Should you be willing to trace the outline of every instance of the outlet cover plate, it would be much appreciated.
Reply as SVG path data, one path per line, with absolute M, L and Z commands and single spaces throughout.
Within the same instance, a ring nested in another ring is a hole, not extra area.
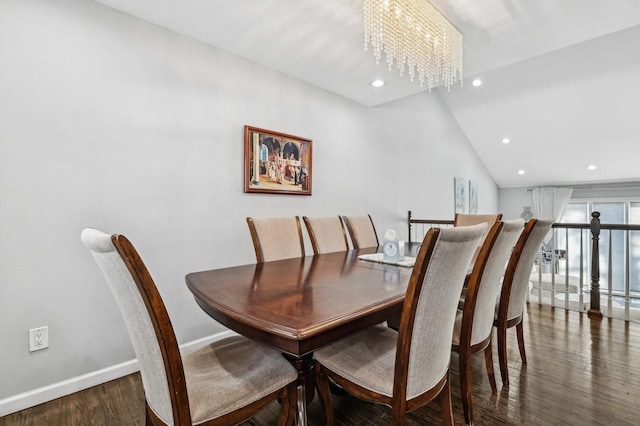
M 29 351 L 31 352 L 47 348 L 49 346 L 48 329 L 48 325 L 43 327 L 35 328 L 29 330 Z

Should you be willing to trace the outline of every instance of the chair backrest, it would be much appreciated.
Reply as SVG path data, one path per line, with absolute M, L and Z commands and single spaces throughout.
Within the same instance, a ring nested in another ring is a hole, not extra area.
M 302 234 L 299 215 L 292 217 L 280 217 L 246 218 L 249 228 L 254 246 L 257 262 L 259 263 L 305 256 L 304 244 Z
M 161 297 L 146 267 L 132 244 L 123 235 L 109 235 L 93 228 L 86 228 L 81 235 L 82 242 L 91 252 L 103 274 L 114 296 L 129 334 L 140 368 L 146 401 L 157 416 L 168 424 L 191 424 L 188 399 L 182 360 L 175 335 L 167 312 Z
M 544 218 L 540 219 L 531 219 L 526 225 L 512 253 L 507 266 L 503 282 L 499 305 L 498 316 L 498 322 L 502 320 L 507 321 L 518 317 L 522 314 L 526 298 L 526 293 L 528 289 L 530 276 L 534 261 L 539 252 L 544 239 L 554 222 L 554 218 Z
M 487 224 L 480 224 L 475 226 L 456 228 L 430 229 L 421 246 L 409 282 L 401 315 L 398 335 L 393 394 L 394 402 L 399 404 L 434 387 L 448 371 L 450 362 L 451 340 L 460 295 L 470 260 L 481 236 L 485 232 Z
M 473 269 L 469 281 L 463 309 L 463 315 L 460 339 L 461 344 L 473 345 L 483 342 L 491 335 L 495 316 L 495 305 L 501 289 L 501 278 L 504 273 L 511 252 L 523 230 L 525 224 L 523 218 L 504 222 L 496 221 L 487 235 Z
M 349 232 L 354 249 L 374 247 L 379 246 L 379 242 L 373 221 L 370 215 L 361 215 L 357 216 L 343 216 L 344 222 Z
M 467 226 L 474 225 L 482 223 L 488 224 L 487 231 L 480 239 L 479 244 L 474 254 L 473 258 L 474 264 L 477 257 L 484 242 L 488 232 L 493 224 L 498 221 L 502 219 L 502 214 L 466 214 L 456 213 L 454 219 L 454 227 Z
M 481 223 L 486 223 L 490 226 L 494 223 L 502 219 L 502 214 L 466 214 L 456 213 L 454 219 L 454 226 L 464 226 L 475 225 Z
M 346 234 L 340 216 L 318 217 L 310 217 L 304 216 L 303 219 L 310 238 L 313 249 L 315 254 L 329 253 L 348 250 L 348 244 Z

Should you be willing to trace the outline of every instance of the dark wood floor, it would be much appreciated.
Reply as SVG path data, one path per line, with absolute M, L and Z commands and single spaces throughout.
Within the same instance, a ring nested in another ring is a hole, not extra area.
M 528 307 L 525 320 L 525 337 L 529 364 L 525 367 L 520 363 L 514 333 L 509 334 L 511 386 L 502 388 L 498 377 L 498 394 L 492 394 L 484 369 L 484 361 L 481 354 L 474 357 L 472 378 L 476 425 L 640 425 L 640 324 L 613 320 L 591 320 L 583 314 L 533 305 Z M 144 425 L 144 397 L 139 375 L 135 374 L 1 418 L 0 426 L 30 425 Z M 336 423 L 340 425 L 378 425 L 390 423 L 389 409 L 357 400 L 351 397 L 334 397 Z M 408 425 L 441 424 L 438 404 L 434 403 L 409 415 Z M 457 355 L 452 355 L 452 396 L 456 424 L 464 424 L 460 399 Z M 245 425 L 271 425 L 276 423 L 279 405 L 274 403 Z M 322 425 L 320 407 L 317 398 L 309 406 L 310 426 Z

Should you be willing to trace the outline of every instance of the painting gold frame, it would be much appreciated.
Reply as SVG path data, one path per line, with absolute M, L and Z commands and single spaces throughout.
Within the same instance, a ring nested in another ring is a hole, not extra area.
M 295 195 L 312 195 L 312 140 L 292 135 L 245 125 L 244 130 L 244 192 L 249 193 L 257 193 Z

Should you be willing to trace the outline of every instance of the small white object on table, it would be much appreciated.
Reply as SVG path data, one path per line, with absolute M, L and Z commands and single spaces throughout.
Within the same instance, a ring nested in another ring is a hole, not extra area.
M 373 254 L 367 254 L 358 256 L 358 259 L 366 261 L 376 262 L 380 263 L 406 267 L 413 267 L 415 263 L 416 259 L 415 257 L 405 256 L 404 255 L 404 259 L 396 262 L 386 261 L 384 259 L 384 253 L 375 253 Z

